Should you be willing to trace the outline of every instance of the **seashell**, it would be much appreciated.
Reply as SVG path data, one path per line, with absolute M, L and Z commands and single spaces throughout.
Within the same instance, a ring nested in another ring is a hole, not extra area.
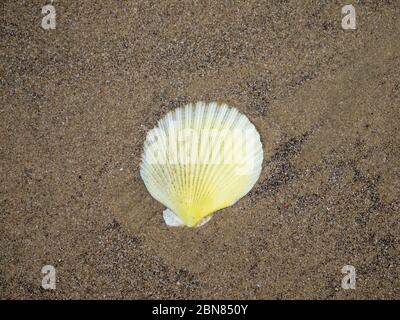
M 159 121 L 156 127 L 148 132 L 144 145 L 140 173 L 148 191 L 157 200 L 168 208 L 162 213 L 166 224 L 170 226 L 184 226 L 193 227 L 202 225 L 209 221 L 213 213 L 221 209 L 232 205 L 249 192 L 259 178 L 263 157 L 263 151 L 259 133 L 246 116 L 238 112 L 235 108 L 222 104 L 197 102 L 172 111 Z

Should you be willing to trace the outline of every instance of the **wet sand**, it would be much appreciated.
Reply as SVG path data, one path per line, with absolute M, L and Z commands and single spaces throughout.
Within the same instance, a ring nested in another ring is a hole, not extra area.
M 1 9 L 1 48 L 0 239 L 0 299 L 135 298 L 350 299 L 400 299 L 400 166 L 400 3 L 396 1 L 360 1 L 356 5 L 357 29 L 344 31 L 341 27 L 341 7 L 349 3 L 342 1 L 270 1 L 215 1 L 208 5 L 205 1 L 83 1 L 79 3 L 55 0 L 57 23 L 55 30 L 42 30 L 41 25 L 41 8 L 47 1 L 5 1 Z M 199 100 L 225 102 L 244 112 L 260 131 L 265 151 L 262 175 L 253 190 L 234 206 L 219 211 L 207 225 L 197 229 L 165 227 L 161 214 L 164 207 L 149 195 L 139 175 L 138 169 L 145 135 L 163 115 L 179 106 Z M 56 266 L 56 290 L 41 289 L 43 265 Z M 357 281 L 356 290 L 342 290 L 343 265 L 356 267 Z

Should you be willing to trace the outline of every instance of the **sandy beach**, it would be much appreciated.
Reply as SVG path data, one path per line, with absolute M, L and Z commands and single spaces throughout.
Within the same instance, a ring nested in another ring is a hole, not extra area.
M 42 29 L 42 7 L 51 1 L 6 1 L 1 3 L 0 134 L 0 299 L 400 299 L 400 2 L 396 0 L 334 1 L 126 1 L 94 0 L 78 2 L 55 0 L 56 29 Z M 253 122 L 260 134 L 264 149 L 263 171 L 255 187 L 235 205 L 218 211 L 209 223 L 199 228 L 168 228 L 161 217 L 164 206 L 150 196 L 139 174 L 139 167 L 145 135 L 167 112 L 195 101 L 216 101 L 234 106 Z M 356 10 L 356 30 L 343 30 L 341 7 L 352 2 Z M 344 290 L 341 285 L 344 265 L 355 266 L 357 289 Z M 42 289 L 43 265 L 53 265 L 56 271 L 56 290 Z

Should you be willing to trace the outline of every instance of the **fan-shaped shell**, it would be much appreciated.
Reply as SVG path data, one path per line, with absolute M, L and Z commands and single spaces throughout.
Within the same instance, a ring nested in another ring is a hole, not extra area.
M 148 132 L 145 142 L 140 171 L 142 179 L 151 195 L 169 209 L 163 214 L 171 221 L 171 211 L 177 216 L 170 224 L 174 225 L 183 224 L 190 227 L 198 226 L 218 210 L 232 205 L 249 192 L 259 178 L 263 157 L 263 152 L 259 134 L 254 126 L 245 115 L 241 114 L 234 108 L 223 104 L 198 102 L 194 105 L 190 104 L 170 112 L 158 122 L 156 127 Z

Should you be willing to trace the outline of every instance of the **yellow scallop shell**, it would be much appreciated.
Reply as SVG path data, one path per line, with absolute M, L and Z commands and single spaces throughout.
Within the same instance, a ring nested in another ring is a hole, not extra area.
M 156 127 L 148 132 L 145 142 L 140 171 L 141 176 L 150 194 L 168 208 L 164 213 L 164 218 L 169 226 L 185 225 L 191 227 L 198 226 L 209 220 L 212 214 L 218 210 L 232 205 L 249 192 L 259 178 L 263 157 L 263 152 L 259 134 L 254 126 L 245 115 L 239 113 L 235 108 L 222 104 L 197 102 L 172 111 L 159 121 Z

